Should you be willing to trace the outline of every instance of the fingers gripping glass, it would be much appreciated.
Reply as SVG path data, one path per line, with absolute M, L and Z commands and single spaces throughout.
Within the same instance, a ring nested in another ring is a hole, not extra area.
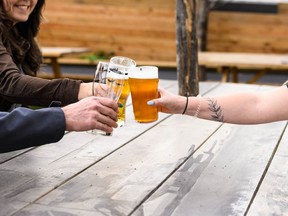
M 99 62 L 96 69 L 92 86 L 92 92 L 93 96 L 97 96 L 110 98 L 116 102 L 118 102 L 120 95 L 121 95 L 125 79 L 125 73 L 124 73 L 118 68 L 120 67 L 111 63 L 101 62 Z M 103 131 L 102 133 L 98 130 L 92 130 L 92 133 L 103 134 Z M 106 133 L 103 135 L 113 135 L 110 133 Z
M 136 62 L 132 59 L 126 57 L 120 56 L 115 56 L 110 59 L 109 63 L 103 62 L 99 62 L 96 69 L 92 86 L 92 94 L 95 96 L 107 97 L 110 98 L 116 102 L 118 102 L 122 92 L 125 81 L 125 74 L 128 74 L 130 70 L 136 66 Z M 92 133 L 99 133 L 99 130 L 92 130 Z M 107 136 L 112 134 L 106 134 Z
M 92 95 L 95 96 L 102 96 L 100 95 L 99 95 L 99 91 L 98 89 L 102 90 L 106 95 L 107 93 L 107 89 L 103 88 L 103 86 L 101 85 L 98 86 L 97 91 L 95 89 L 95 84 L 99 84 L 100 83 L 105 84 L 106 82 L 106 77 L 105 77 L 107 73 L 108 69 L 108 65 L 106 64 L 100 64 L 100 61 L 96 68 L 96 72 L 95 70 L 92 86 Z
M 125 74 L 120 71 L 117 67 L 113 67 L 113 65 L 108 63 L 103 62 L 99 62 L 96 69 L 92 86 L 92 92 L 93 96 L 99 96 L 106 97 L 110 98 L 116 102 L 118 102 L 120 95 L 121 95 L 125 79 Z M 95 88 L 95 84 L 98 84 L 97 88 Z M 106 85 L 101 85 L 101 84 L 105 84 Z M 97 92 L 96 91 L 95 89 L 97 89 Z

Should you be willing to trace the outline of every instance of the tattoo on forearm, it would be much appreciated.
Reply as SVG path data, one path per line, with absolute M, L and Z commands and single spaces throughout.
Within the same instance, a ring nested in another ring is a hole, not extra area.
M 221 122 L 224 122 L 224 114 L 223 116 L 221 105 L 220 107 L 217 103 L 217 100 L 216 100 L 212 98 L 207 98 L 209 110 L 212 112 L 211 116 L 213 120 Z

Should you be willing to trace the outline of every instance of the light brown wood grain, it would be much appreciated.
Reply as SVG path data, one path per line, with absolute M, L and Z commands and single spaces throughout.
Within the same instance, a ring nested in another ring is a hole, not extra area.
M 287 38 L 288 30 L 288 20 L 286 15 L 278 14 L 272 14 L 229 12 L 212 12 L 209 14 L 207 46 L 208 51 L 231 52 L 269 53 L 288 53 L 288 42 Z
M 286 3 L 279 3 L 278 8 L 278 12 L 279 14 L 288 15 L 288 4 Z
M 176 62 L 176 54 L 175 15 L 174 8 L 167 7 L 167 1 L 156 1 L 157 3 L 151 1 L 147 1 L 140 3 L 137 1 L 122 1 L 120 5 L 114 1 L 81 1 L 81 3 L 66 0 L 61 2 L 47 1 L 44 13 L 45 20 L 42 24 L 38 41 L 41 46 L 48 46 L 89 47 L 95 52 L 100 51 L 111 52 L 120 55 L 128 56 L 136 60 L 159 60 Z M 161 6 L 166 5 L 166 7 Z

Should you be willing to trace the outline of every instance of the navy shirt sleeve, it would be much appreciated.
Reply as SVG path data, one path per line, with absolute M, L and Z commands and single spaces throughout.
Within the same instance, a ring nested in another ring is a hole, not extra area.
M 29 147 L 42 145 L 59 141 L 64 135 L 66 126 L 65 123 L 65 117 L 63 112 L 61 108 L 47 108 L 36 110 L 32 110 L 25 108 L 18 108 L 9 113 L 5 112 L 0 112 L 0 153 L 23 149 Z

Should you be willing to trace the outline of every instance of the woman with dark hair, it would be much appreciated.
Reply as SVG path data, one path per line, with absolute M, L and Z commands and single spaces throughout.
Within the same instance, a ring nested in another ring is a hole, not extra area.
M 39 31 L 42 18 L 42 10 L 46 0 L 0 0 L 0 111 L 6 111 L 11 110 L 19 104 L 39 106 L 47 106 L 53 101 L 60 101 L 63 106 L 72 103 L 92 95 L 92 83 L 84 83 L 80 80 L 62 79 L 47 80 L 35 77 L 40 68 L 42 61 L 42 55 L 39 47 L 35 39 Z M 99 85 L 95 85 L 95 88 L 99 88 Z

